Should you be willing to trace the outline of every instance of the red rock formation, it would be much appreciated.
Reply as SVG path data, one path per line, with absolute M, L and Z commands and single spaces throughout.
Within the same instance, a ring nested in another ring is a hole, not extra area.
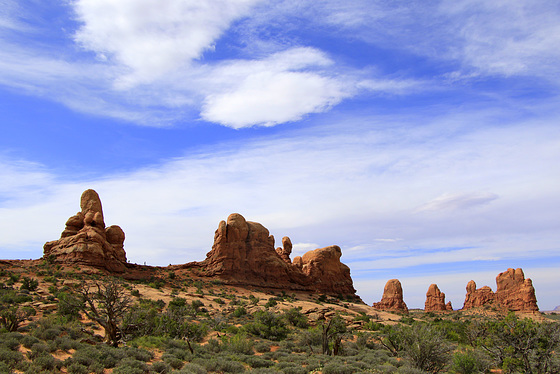
M 204 269 L 204 274 L 210 276 L 216 276 L 233 284 L 238 284 L 267 287 L 280 288 L 291 290 L 305 290 L 335 295 L 355 295 L 349 268 L 340 262 L 341 251 L 339 247 L 335 246 L 319 249 L 306 253 L 302 258 L 297 256 L 292 265 L 289 256 L 291 249 L 291 240 L 284 236 L 283 243 L 283 248 L 275 250 L 274 245 L 274 238 L 265 227 L 258 223 L 247 221 L 239 214 L 231 214 L 226 221 L 220 222 L 214 238 L 214 243 L 204 262 L 193 264 Z
M 471 280 L 467 286 L 467 293 L 463 309 L 467 309 L 480 306 L 492 302 L 509 310 L 513 311 L 534 312 L 539 310 L 537 304 L 535 292 L 531 279 L 525 279 L 524 274 L 521 268 L 515 269 L 509 268 L 506 272 L 502 272 L 496 277 L 497 289 L 496 294 L 487 286 L 477 289 L 475 282 Z
M 436 284 L 431 284 L 426 294 L 425 312 L 436 311 L 446 311 L 447 309 L 445 302 L 445 293 L 441 292 Z
M 124 271 L 127 260 L 123 245 L 125 238 L 125 234 L 119 226 L 111 226 L 107 228 L 105 226 L 101 202 L 97 193 L 93 190 L 89 189 L 82 194 L 80 203 L 81 211 L 69 218 L 59 240 L 48 242 L 44 245 L 44 257 L 59 263 L 68 263 L 88 265 L 107 269 L 111 271 L 120 272 Z
M 280 247 L 276 248 L 276 251 L 279 255 L 286 263 L 291 264 L 290 256 L 292 251 L 292 245 L 291 241 L 289 237 L 286 236 L 282 238 L 282 243 L 283 247 Z
M 335 245 L 310 251 L 304 254 L 301 259 L 301 269 L 306 276 L 312 289 L 321 292 L 344 295 L 349 295 L 355 293 L 349 267 L 339 261 L 342 255 L 340 247 Z
M 401 284 L 398 279 L 391 279 L 386 283 L 381 301 L 373 304 L 374 308 L 383 310 L 396 311 L 408 313 L 408 308 L 406 304 L 403 299 L 403 293 Z
M 474 280 L 471 280 L 467 285 L 466 289 L 467 293 L 463 307 L 463 309 L 468 309 L 481 306 L 494 300 L 494 294 L 490 287 L 486 286 L 479 289 L 476 288 L 476 284 Z
M 514 311 L 538 311 L 537 301 L 531 279 L 525 277 L 521 268 L 513 269 L 509 268 L 506 272 L 502 272 L 496 277 L 497 289 L 495 296 L 497 302 L 508 309 Z
M 451 301 L 447 301 L 449 302 L 446 305 L 446 310 L 449 311 L 453 311 L 453 309 Z

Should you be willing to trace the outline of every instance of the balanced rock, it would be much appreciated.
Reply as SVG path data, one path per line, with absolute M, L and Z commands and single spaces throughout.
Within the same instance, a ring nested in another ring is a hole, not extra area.
M 431 284 L 426 294 L 425 312 L 436 311 L 446 311 L 447 307 L 445 303 L 445 293 L 441 292 L 436 284 Z
M 349 268 L 340 262 L 341 252 L 340 248 L 335 246 L 319 249 L 306 253 L 303 257 L 295 257 L 293 265 L 290 259 L 292 246 L 291 241 L 288 237 L 283 237 L 283 248 L 274 249 L 274 238 L 264 226 L 259 223 L 248 221 L 239 214 L 235 213 L 230 215 L 226 221 L 221 221 L 215 233 L 213 246 L 204 261 L 189 266 L 202 267 L 204 275 L 215 276 L 232 284 L 277 288 L 289 290 L 301 290 L 319 292 L 334 295 L 344 295 L 355 296 L 355 290 L 353 286 Z
M 391 279 L 386 283 L 381 301 L 372 304 L 374 308 L 383 310 L 396 311 L 408 313 L 408 308 L 406 304 L 403 299 L 403 292 L 401 284 L 398 279 Z
M 521 268 L 514 269 L 510 268 L 506 271 L 501 273 L 496 277 L 497 288 L 495 296 L 497 302 L 508 309 L 514 311 L 539 311 L 535 294 L 535 290 L 532 284 L 532 280 L 528 278 L 526 279 Z
M 463 307 L 463 309 L 468 309 L 483 306 L 483 305 L 493 301 L 495 297 L 494 293 L 490 287 L 486 286 L 477 289 L 475 281 L 472 280 L 468 282 L 466 289 L 467 293 Z
M 59 240 L 47 242 L 44 246 L 44 257 L 59 263 L 80 264 L 103 268 L 116 272 L 123 272 L 127 261 L 124 246 L 125 234 L 119 226 L 114 225 L 106 228 L 105 226 L 101 202 L 97 193 L 91 188 L 82 193 L 80 203 L 81 211 L 69 218 Z

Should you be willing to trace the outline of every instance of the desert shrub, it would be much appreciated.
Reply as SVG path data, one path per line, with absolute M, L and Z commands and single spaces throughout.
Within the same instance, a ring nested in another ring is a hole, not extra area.
M 272 368 L 257 368 L 250 371 L 254 374 L 276 374 L 281 373 L 277 370 Z
M 261 353 L 270 352 L 271 346 L 271 344 L 266 342 L 259 342 L 254 345 L 254 349 L 258 352 Z
M 6 363 L 2 362 L 0 362 L 0 373 L 11 374 L 13 373 L 13 371 Z
M 98 359 L 97 363 L 99 363 L 102 367 L 107 369 L 115 367 L 119 361 L 129 356 L 125 350 L 116 348 L 105 345 L 97 345 L 96 348 L 98 352 Z
M 352 374 L 360 370 L 359 369 L 359 368 L 346 364 L 338 362 L 328 362 L 324 367 L 322 371 L 323 374 Z
M 558 362 L 558 351 L 560 347 L 560 325 L 556 323 L 538 323 L 528 319 L 520 319 L 511 312 L 507 317 L 497 321 L 490 321 L 477 326 L 473 324 L 478 330 L 475 335 L 477 335 L 476 344 L 489 353 L 497 365 L 506 372 L 547 373 L 559 371 Z
M 286 374 L 306 374 L 310 371 L 308 369 L 294 363 L 288 362 L 278 362 L 274 367 L 282 372 Z
M 0 362 L 1 362 L 7 365 L 8 367 L 13 368 L 20 362 L 24 359 L 24 357 L 22 353 L 18 351 L 13 351 L 3 347 L 0 347 Z
M 275 298 L 271 298 L 266 302 L 265 307 L 265 308 L 269 308 L 273 307 L 277 305 L 277 302 Z
M 170 367 L 174 369 L 178 369 L 182 368 L 184 364 L 184 360 L 181 359 L 174 355 L 170 354 L 166 352 L 162 356 L 162 360 L 167 363 Z
M 406 365 L 398 368 L 395 374 L 426 374 L 427 372 L 416 367 L 410 366 L 406 366 Z
M 308 327 L 308 320 L 307 316 L 302 313 L 300 309 L 296 308 L 291 308 L 285 311 L 284 310 L 283 316 L 290 325 L 300 328 L 304 329 Z
M 225 349 L 233 353 L 249 355 L 253 355 L 253 342 L 249 339 L 248 339 L 246 335 L 242 334 L 237 334 L 229 338 L 224 338 L 223 342 L 225 346 Z
M 254 322 L 246 324 L 244 327 L 247 332 L 253 335 L 263 338 L 277 341 L 285 339 L 289 331 L 285 323 L 284 319 L 270 311 L 258 311 L 253 314 Z
M 246 371 L 244 365 L 239 362 L 230 360 L 223 357 L 214 357 L 216 358 L 205 359 L 207 360 L 199 359 L 195 359 L 194 362 L 203 366 L 209 371 L 217 372 L 234 373 L 238 373 Z
M 88 367 L 99 360 L 99 352 L 94 348 L 90 346 L 86 346 L 83 348 L 78 350 L 69 358 L 65 362 L 65 366 L 69 366 L 75 363 Z
M 458 351 L 453 354 L 452 363 L 451 367 L 453 371 L 459 374 L 470 374 L 485 373 L 489 367 L 489 362 L 479 353 L 473 350 L 468 350 L 466 351 Z
M 33 361 L 33 365 L 40 368 L 42 370 L 53 370 L 58 367 L 61 366 L 61 361 L 56 359 L 51 355 L 48 353 L 44 353 L 34 357 Z
M 239 306 L 232 312 L 232 316 L 236 318 L 238 318 L 246 315 L 247 313 L 247 311 L 245 307 L 241 306 Z
M 153 353 L 145 349 L 140 348 L 126 347 L 124 351 L 128 357 L 131 357 L 139 361 L 143 361 L 145 362 L 150 361 L 153 357 Z
M 9 336 L 6 334 L 0 338 L 1 339 L 0 341 L 3 346 L 13 351 L 18 350 L 20 343 L 19 339 L 16 338 L 12 336 Z
M 154 362 L 151 366 L 150 371 L 153 372 L 161 374 L 165 374 L 170 372 L 171 371 L 171 367 L 168 363 L 161 361 L 157 361 L 159 362 Z
M 148 373 L 149 369 L 148 365 L 144 362 L 129 357 L 124 359 L 120 361 L 118 365 L 114 368 L 113 373 L 116 374 L 139 374 Z
M 35 291 L 38 287 L 38 282 L 36 279 L 30 278 L 24 276 L 22 280 L 22 284 L 19 289 L 31 291 Z
M 67 370 L 68 374 L 88 374 L 90 373 L 89 368 L 79 363 L 75 362 L 67 366 Z
M 65 336 L 61 336 L 63 337 L 56 337 L 54 341 L 56 350 L 57 349 L 61 349 L 59 350 L 67 351 L 71 349 L 78 349 L 79 345 L 79 343 L 75 340 L 69 338 Z
M 195 363 L 186 363 L 181 370 L 173 372 L 179 374 L 206 374 L 207 370 L 202 366 Z
M 248 356 L 243 359 L 244 363 L 245 362 L 253 368 L 265 368 L 273 366 L 275 364 L 271 361 L 267 360 L 261 358 L 257 356 Z
M 70 322 L 72 320 L 76 320 L 80 318 L 80 309 L 78 305 L 79 303 L 77 297 L 69 293 L 65 292 L 60 292 L 56 295 L 59 301 L 57 309 L 57 314 L 67 318 Z

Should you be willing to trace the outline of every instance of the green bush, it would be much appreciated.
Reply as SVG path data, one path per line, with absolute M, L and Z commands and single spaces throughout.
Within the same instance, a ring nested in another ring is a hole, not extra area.
M 243 328 L 250 334 L 263 338 L 277 341 L 285 339 L 287 336 L 289 331 L 285 323 L 284 319 L 270 311 L 258 311 L 254 313 L 254 322 L 246 324 Z
M 38 282 L 36 279 L 25 277 L 23 277 L 22 282 L 20 289 L 25 290 L 31 291 L 35 291 L 38 287 Z
M 458 351 L 453 354 L 452 363 L 451 369 L 459 374 L 471 374 L 484 373 L 488 370 L 490 365 L 488 361 L 482 354 L 472 350 L 468 350 L 466 351 Z
M 113 371 L 114 374 L 143 374 L 149 372 L 149 367 L 145 362 L 139 361 L 133 358 L 126 358 L 122 360 L 118 364 Z
M 1 347 L 0 348 L 0 362 L 1 362 L 7 365 L 8 367 L 13 368 L 20 362 L 23 361 L 24 357 L 22 353 L 18 351 L 12 351 L 8 349 Z
M 170 372 L 171 370 L 171 366 L 167 363 L 162 361 L 158 361 L 153 363 L 150 369 L 151 372 L 153 372 L 161 374 L 165 374 Z
M 204 360 L 199 358 L 195 359 L 195 363 L 199 364 L 204 367 L 209 371 L 215 372 L 234 373 L 240 373 L 245 371 L 244 365 L 239 362 L 229 359 L 222 357 L 216 357 Z
M 67 369 L 68 374 L 88 374 L 90 373 L 89 368 L 79 363 L 75 362 L 68 366 Z
M 207 370 L 202 366 L 194 363 L 186 363 L 181 370 L 173 372 L 179 374 L 206 374 Z
M 285 311 L 284 310 L 283 316 L 290 325 L 300 328 L 304 329 L 308 328 L 308 319 L 306 315 L 302 314 L 300 309 L 296 308 L 291 308 Z

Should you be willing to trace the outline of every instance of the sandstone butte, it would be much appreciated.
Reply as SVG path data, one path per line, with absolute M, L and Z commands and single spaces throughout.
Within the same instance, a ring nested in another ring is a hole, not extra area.
M 122 229 L 116 225 L 105 227 L 101 201 L 98 195 L 94 190 L 88 189 L 82 194 L 80 202 L 81 211 L 67 220 L 65 229 L 58 240 L 47 242 L 44 246 L 44 257 L 59 263 L 87 265 L 121 273 L 125 271 L 127 261 L 124 246 L 125 235 Z
M 526 312 L 535 312 L 539 310 L 535 294 L 535 290 L 533 286 L 530 278 L 525 279 L 524 273 L 521 268 L 514 269 L 510 268 L 506 271 L 501 273 L 496 277 L 497 288 L 495 293 L 487 286 L 477 289 L 476 284 L 472 279 L 465 288 L 467 292 L 464 304 L 463 309 L 468 309 L 478 307 L 490 303 L 494 303 L 508 310 Z
M 216 231 L 212 248 L 204 261 L 175 266 L 181 268 L 194 268 L 200 276 L 214 277 L 230 284 L 323 293 L 334 296 L 340 295 L 359 300 L 353 285 L 349 267 L 340 262 L 341 250 L 339 246 L 331 246 L 314 250 L 294 259 L 293 264 L 290 258 L 292 244 L 290 238 L 284 237 L 280 248 L 274 249 L 274 238 L 265 227 L 259 223 L 247 221 L 239 214 L 231 214 L 226 221 L 222 221 Z M 98 194 L 94 190 L 88 189 L 82 194 L 80 203 L 81 211 L 69 218 L 59 240 L 47 242 L 44 246 L 44 258 L 58 263 L 86 265 L 133 277 L 133 272 L 140 266 L 127 263 L 124 247 L 125 234 L 119 226 L 105 227 L 101 201 Z
M 445 303 L 445 293 L 441 292 L 436 284 L 431 284 L 428 289 L 426 295 L 425 310 L 426 312 L 435 311 L 446 311 L 453 310 L 452 307 L 451 302 Z
M 373 303 L 373 307 L 377 309 L 390 311 L 394 311 L 408 313 L 408 308 L 406 304 L 403 299 L 403 292 L 401 284 L 398 279 L 391 279 L 385 285 L 381 301 L 379 302 Z

